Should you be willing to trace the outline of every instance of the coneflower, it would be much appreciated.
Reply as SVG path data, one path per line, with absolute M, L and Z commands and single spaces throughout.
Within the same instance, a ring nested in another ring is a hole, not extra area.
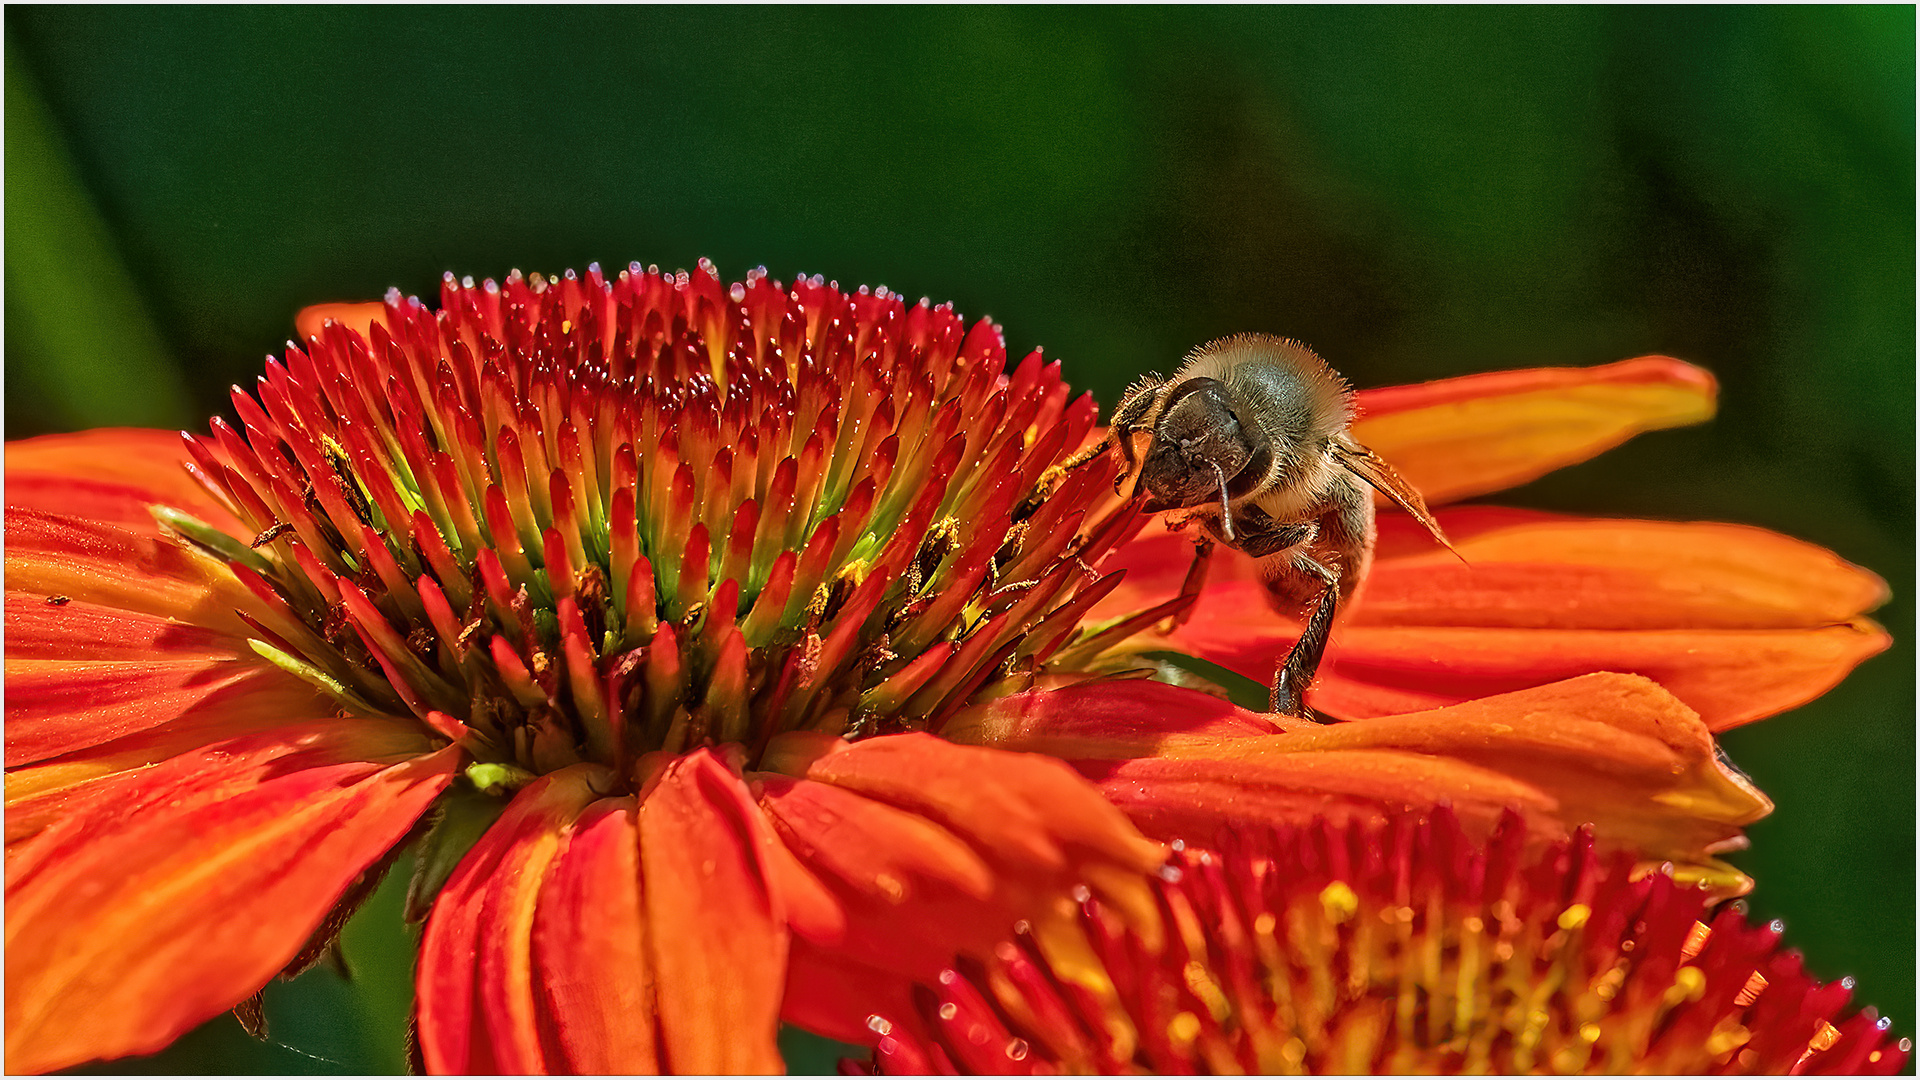
M 438 312 L 397 294 L 356 328 L 328 320 L 232 401 L 238 417 L 184 443 L 197 493 L 71 486 L 8 512 L 9 726 L 8 1064 L 26 1071 L 151 1050 L 314 956 L 423 818 L 431 819 L 412 902 L 427 919 L 419 962 L 419 1042 L 434 1071 L 778 1069 L 773 1043 L 791 927 L 823 941 L 845 936 L 845 914 L 814 872 L 885 883 L 891 863 L 869 847 L 948 836 L 969 903 L 1005 914 L 1087 879 L 1138 892 L 1162 853 L 1058 762 L 946 744 L 922 732 L 966 702 L 1079 668 L 1142 621 L 1089 632 L 1079 618 L 1118 582 L 1092 566 L 1142 524 L 1096 466 L 1045 495 L 1037 481 L 1090 433 L 1097 413 L 1036 353 L 1007 372 L 999 328 L 879 290 L 845 294 L 815 279 L 784 288 L 757 273 L 728 290 L 705 263 L 697 273 L 446 281 Z M 972 933 L 907 918 L 876 952 L 948 951 Z M 867 843 L 817 847 L 782 824 L 803 803 L 811 824 L 833 818 L 879 830 Z M 164 531 L 137 527 L 149 503 Z M 1004 843 L 1010 820 L 1033 840 Z
M 1543 849 L 1530 849 L 1523 823 L 1511 816 L 1478 842 L 1444 808 L 1374 821 L 1223 832 L 1211 849 L 1178 849 L 1155 887 L 1161 923 L 1150 934 L 1092 897 L 1079 905 L 1077 949 L 1038 941 L 1023 924 L 984 961 L 965 960 L 915 989 L 910 1012 L 870 1018 L 874 1071 L 893 1073 L 1326 1073 L 1889 1074 L 1903 1070 L 1912 1047 L 1870 1009 L 1843 1018 L 1852 980 L 1823 985 L 1805 973 L 1799 954 L 1781 949 L 1782 925 L 1753 926 L 1739 902 L 1716 905 L 1707 892 L 1599 855 L 1588 829 Z

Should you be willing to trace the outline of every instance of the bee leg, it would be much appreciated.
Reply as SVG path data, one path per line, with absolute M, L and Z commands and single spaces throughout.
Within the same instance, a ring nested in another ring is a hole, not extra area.
M 1085 448 L 1049 470 L 1049 474 L 1057 474 L 1063 476 L 1101 457 L 1115 442 L 1111 432 L 1107 437 Z
M 1015 519 L 1024 520 L 1035 512 L 1047 497 L 1051 496 L 1063 480 L 1074 471 L 1096 460 L 1105 454 L 1110 446 L 1117 445 L 1110 432 L 1108 436 L 1044 471 L 1035 486 L 1035 490 L 1022 505 Z
M 1304 700 L 1305 694 L 1314 679 L 1323 656 L 1339 601 L 1339 574 L 1302 554 L 1292 561 L 1295 568 L 1313 573 L 1321 578 L 1324 588 L 1300 636 L 1276 669 L 1270 700 L 1271 711 L 1305 719 L 1314 719 Z
M 1138 471 L 1140 464 L 1134 443 L 1135 431 L 1148 430 L 1150 426 L 1141 424 L 1154 410 L 1162 384 L 1156 377 L 1150 376 L 1129 388 L 1110 420 L 1107 443 L 1118 449 L 1123 460 L 1123 468 L 1115 478 L 1114 489 L 1117 495 L 1123 490 L 1127 481 Z
M 1223 531 L 1216 532 L 1216 537 L 1252 557 L 1264 559 L 1312 542 L 1318 534 L 1318 522 L 1284 523 L 1277 521 L 1258 507 L 1248 504 L 1234 511 L 1234 530 L 1231 536 Z
M 1125 479 L 1138 465 L 1130 437 L 1153 406 L 1160 383 L 1148 380 L 1132 387 L 1123 398 L 1110 421 L 1106 436 L 1048 470 L 1044 477 L 1057 479 L 1101 457 L 1110 447 L 1117 448 L 1127 461 L 1119 479 Z
M 1198 598 L 1204 587 L 1215 546 L 1215 542 L 1203 536 L 1195 541 L 1193 558 L 1178 595 L 1183 598 Z M 1189 603 L 1161 623 L 1162 632 L 1170 632 L 1185 624 L 1192 616 L 1195 605 Z
M 1317 522 L 1281 523 L 1256 506 L 1249 504 L 1236 509 L 1227 508 L 1233 517 L 1230 531 L 1225 522 L 1195 512 L 1180 522 L 1181 528 L 1196 518 L 1203 525 L 1204 534 L 1195 539 L 1195 556 L 1180 590 L 1180 596 L 1198 596 L 1204 586 L 1216 542 L 1225 544 L 1256 558 L 1267 558 L 1311 542 L 1317 534 Z M 1190 605 L 1162 623 L 1168 633 L 1191 619 L 1194 608 Z
M 1138 466 L 1130 436 L 1140 420 L 1151 410 L 1160 384 L 1150 378 L 1129 388 L 1112 417 L 1105 437 L 1044 472 L 1037 486 L 1049 494 L 1065 476 L 1103 456 L 1109 448 L 1118 449 L 1126 465 L 1114 482 L 1116 493 Z

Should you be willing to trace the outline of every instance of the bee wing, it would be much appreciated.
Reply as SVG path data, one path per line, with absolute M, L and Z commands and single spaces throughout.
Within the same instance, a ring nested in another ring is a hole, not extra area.
M 1333 457 L 1337 463 L 1359 477 L 1417 520 L 1443 547 L 1464 560 L 1450 542 L 1419 491 L 1397 473 L 1382 459 L 1369 449 L 1349 439 L 1337 438 L 1332 443 Z

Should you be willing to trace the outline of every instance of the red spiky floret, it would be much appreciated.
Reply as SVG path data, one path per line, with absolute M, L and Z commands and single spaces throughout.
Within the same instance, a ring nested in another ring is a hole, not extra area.
M 394 292 L 363 333 L 334 321 L 269 367 L 253 394 L 233 392 L 243 432 L 220 422 L 187 446 L 214 493 L 249 530 L 250 563 L 271 599 L 311 630 L 287 648 L 321 686 L 458 735 L 473 759 L 535 774 L 594 760 L 628 775 L 638 755 L 733 741 L 756 750 L 783 730 L 815 730 L 850 736 L 932 728 L 976 694 L 1021 690 L 1076 645 L 1076 619 L 1113 586 L 1088 569 L 1143 521 L 1108 493 L 1112 467 L 1103 460 L 1045 499 L 1042 476 L 1087 439 L 1097 415 L 1090 396 L 1071 400 L 1058 368 L 1035 352 L 1008 371 L 999 327 L 879 289 L 846 294 L 814 277 L 784 287 L 758 271 L 727 291 L 706 261 L 695 274 L 668 275 L 634 265 L 609 282 L 600 272 L 443 283 L 438 311 Z

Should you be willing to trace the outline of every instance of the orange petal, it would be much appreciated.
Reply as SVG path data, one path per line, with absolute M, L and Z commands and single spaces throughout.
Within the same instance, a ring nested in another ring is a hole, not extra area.
M 9 859 L 18 845 L 68 814 L 77 813 L 89 803 L 117 798 L 120 788 L 112 781 L 188 752 L 239 736 L 304 725 L 318 719 L 314 713 L 235 713 L 216 709 L 196 710 L 153 728 L 41 763 L 6 770 L 5 827 Z
M 425 741 L 375 720 L 338 720 L 233 740 L 118 780 L 118 798 L 96 800 L 24 844 L 8 865 L 6 889 L 7 1069 L 18 1072 L 48 1071 L 95 1059 L 150 1053 L 258 990 L 296 954 L 350 883 L 406 833 L 449 779 L 458 751 L 448 750 L 391 764 L 395 751 L 424 753 Z
M 933 969 L 955 952 L 955 929 L 977 925 L 1008 927 L 1019 915 L 1009 907 L 998 919 L 978 916 L 991 900 L 1004 904 L 1005 896 L 996 896 L 994 868 L 966 842 L 924 818 L 829 785 L 775 775 L 756 776 L 761 788 L 760 804 L 786 848 L 817 883 L 833 897 L 841 918 L 838 937 L 796 930 L 797 934 L 852 957 L 917 969 Z M 847 932 L 859 926 L 888 928 L 882 933 Z
M 640 852 L 649 951 L 656 980 L 663 1066 L 677 1073 L 777 1073 L 784 1069 L 775 1041 L 789 942 L 756 852 L 754 816 L 758 814 L 742 780 L 707 749 L 672 761 L 642 803 L 639 814 Z
M 1382 456 L 1433 505 L 1519 485 L 1553 470 L 1591 458 L 1641 432 L 1702 422 L 1714 415 L 1717 387 L 1710 373 L 1669 357 L 1651 356 L 1588 368 L 1547 368 L 1487 373 L 1408 386 L 1362 391 L 1357 396 L 1356 439 Z
M 188 625 L 163 617 L 80 601 L 50 604 L 44 595 L 8 590 L 5 596 L 5 655 L 12 660 L 77 662 L 227 660 L 252 654 L 244 640 L 203 627 Z
M 1598 671 L 1635 672 L 1657 680 L 1721 730 L 1781 712 L 1819 696 L 1890 643 L 1883 630 L 1858 615 L 1886 598 L 1884 582 L 1822 549 L 1760 529 L 1732 525 L 1582 519 L 1495 508 L 1458 508 L 1439 515 L 1467 563 L 1434 548 L 1400 515 L 1382 515 L 1380 556 L 1351 609 L 1335 630 L 1309 704 L 1334 716 L 1351 719 L 1431 708 Z M 1298 623 L 1269 606 L 1257 562 L 1236 551 L 1220 549 L 1190 620 L 1169 634 L 1137 637 L 1131 647 L 1168 649 L 1201 657 L 1264 683 L 1298 634 Z M 1136 606 L 1176 589 L 1192 552 L 1182 537 L 1163 533 L 1136 541 L 1116 557 L 1129 576 L 1109 604 Z
M 79 664 L 54 661 L 10 661 L 4 666 L 7 693 L 6 766 L 11 768 L 98 745 L 196 713 L 220 713 L 239 720 L 312 715 L 328 710 L 310 687 L 264 664 L 234 661 Z
M 539 1073 L 550 1069 L 542 1041 L 533 975 L 533 932 L 542 883 L 566 841 L 565 829 L 597 796 L 592 781 L 607 779 L 604 766 L 579 765 L 540 778 L 516 794 L 506 810 L 461 862 L 437 898 L 422 937 L 417 970 L 418 1036 L 425 1065 L 432 1073 Z
M 1327 726 L 1290 723 L 1287 734 L 1253 737 L 1182 737 L 1161 743 L 1157 757 L 1079 763 L 1148 834 L 1207 842 L 1224 821 L 1300 821 L 1450 803 L 1463 819 L 1488 829 L 1510 807 L 1548 838 L 1564 837 L 1581 824 L 1594 823 L 1604 840 L 1656 861 L 1668 858 L 1705 866 L 1706 876 L 1735 880 L 1709 856 L 1738 843 L 1739 827 L 1763 816 L 1772 807 L 1745 779 L 1719 763 L 1705 723 L 1679 700 L 1645 679 L 1629 675 L 1598 674 L 1431 711 Z M 1111 710 L 1164 708 L 1161 691 L 1129 702 L 1125 683 L 1037 693 L 1089 696 Z M 1087 705 L 1011 701 L 1004 707 L 1029 713 Z
M 1856 665 L 1888 648 L 1892 639 L 1873 622 L 1863 619 L 1840 625 L 1813 629 L 1765 631 L 1559 631 L 1464 628 L 1349 628 L 1338 653 L 1313 691 L 1312 703 L 1339 717 L 1358 718 L 1441 705 L 1596 671 L 1635 673 L 1654 679 L 1700 713 L 1713 731 L 1723 731 L 1806 704 L 1838 684 Z
M 1884 580 L 1818 546 L 1755 527 L 1702 522 L 1685 523 L 1583 518 L 1470 506 L 1445 513 L 1443 519 L 1464 561 L 1408 535 L 1411 523 L 1400 514 L 1383 524 L 1380 555 L 1352 620 L 1369 625 L 1432 626 L 1452 625 L 1600 629 L 1752 629 L 1811 628 L 1843 623 L 1882 604 L 1889 595 Z
M 918 733 L 867 739 L 814 761 L 805 778 L 830 784 L 929 819 L 1003 860 L 1016 859 L 1038 867 L 1064 867 L 1071 862 L 1105 861 L 1147 872 L 1158 866 L 1164 857 L 1158 846 L 1141 840 L 1111 809 L 1085 791 L 1071 771 L 1056 761 L 1037 755 L 1008 755 L 996 750 L 954 744 Z
M 9 768 L 66 754 L 196 714 L 220 713 L 243 727 L 264 719 L 326 715 L 333 706 L 308 685 L 262 661 L 238 638 L 159 617 L 75 600 L 56 606 L 37 594 L 10 592 L 6 596 L 6 763 Z
M 384 315 L 385 305 L 379 302 L 336 302 L 312 305 L 302 309 L 295 317 L 295 325 L 302 341 L 319 336 L 325 324 L 329 320 L 340 323 L 358 333 L 364 340 L 370 338 L 370 326 Z
M 242 641 L 256 633 L 234 613 L 240 611 L 271 617 L 222 562 L 158 535 L 142 535 L 113 525 L 9 505 L 5 510 L 6 538 L 6 586 L 9 591 L 44 597 L 59 597 L 150 615 L 208 628 Z
M 785 1015 L 816 1030 L 855 1032 L 874 1007 L 870 990 L 890 978 L 932 978 L 957 953 L 984 956 L 1018 919 L 1041 919 L 1082 884 L 1134 914 L 1145 926 L 1156 925 L 1144 876 L 1161 864 L 1163 850 L 1142 837 L 1074 771 L 1047 757 L 959 745 L 923 734 L 874 737 L 851 745 L 831 739 L 813 755 L 796 754 L 781 765 L 801 776 L 753 774 L 765 810 L 789 851 L 839 900 L 848 926 L 844 939 L 830 946 L 799 936 L 793 963 L 825 966 L 793 973 L 793 985 L 808 988 L 800 999 L 790 997 Z M 782 762 L 786 746 L 770 748 L 768 760 Z
M 820 946 L 798 937 L 794 938 L 782 1016 L 784 1021 L 830 1039 L 865 1045 L 898 1022 L 918 1027 L 917 1011 L 912 1004 L 913 979 L 902 978 L 897 965 L 872 966 L 852 960 L 844 950 Z M 900 1018 L 869 1026 L 878 1017 Z
M 790 934 L 826 945 L 840 945 L 848 939 L 848 918 L 843 902 L 821 879 L 815 868 L 802 861 L 789 846 L 789 841 L 764 811 L 767 807 L 763 798 L 761 805 L 762 812 L 750 818 L 762 871 L 768 881 L 777 912 L 783 914 Z M 749 788 L 758 795 L 763 793 L 767 774 L 752 774 Z
M 99 429 L 71 434 L 49 435 L 5 444 L 6 503 L 116 524 L 136 532 L 154 532 L 157 526 L 147 507 L 154 504 L 173 506 L 233 535 L 241 535 L 245 527 L 185 470 L 189 459 L 180 432 L 148 429 Z
M 39 595 L 10 592 L 6 595 L 7 759 L 7 843 L 11 845 L 39 831 L 77 797 L 77 787 L 248 732 L 333 714 L 334 706 L 303 683 L 260 662 L 242 642 L 224 634 L 154 616 L 77 601 L 55 606 Z
M 1278 734 L 1297 722 L 1288 717 L 1253 713 L 1211 695 L 1151 680 L 1119 680 L 1076 684 L 1060 694 L 1022 693 L 960 711 L 941 728 L 941 737 L 957 743 L 1043 754 L 1064 759 L 1150 756 L 1189 737 L 1243 737 Z
M 1867 619 L 1832 626 L 1774 630 L 1669 629 L 1612 630 L 1344 625 L 1337 627 L 1308 702 L 1315 708 L 1342 719 L 1357 719 L 1442 706 L 1600 671 L 1640 674 L 1656 680 L 1701 714 L 1713 730 L 1721 731 L 1783 712 L 1812 700 L 1838 684 L 1855 666 L 1889 647 L 1889 635 Z M 1265 682 L 1297 636 L 1296 626 L 1274 615 L 1233 625 L 1197 617 L 1164 640 L 1167 647 L 1212 661 L 1250 678 Z M 1208 596 L 1207 604 L 1241 612 L 1255 611 L 1261 599 L 1255 592 L 1223 589 Z
M 531 934 L 544 1031 L 551 1034 L 553 1048 L 546 1061 L 552 1071 L 590 1075 L 654 1073 L 660 1069 L 655 1035 L 653 982 L 648 962 L 638 860 L 638 826 L 633 798 L 597 801 L 583 813 L 543 882 Z

